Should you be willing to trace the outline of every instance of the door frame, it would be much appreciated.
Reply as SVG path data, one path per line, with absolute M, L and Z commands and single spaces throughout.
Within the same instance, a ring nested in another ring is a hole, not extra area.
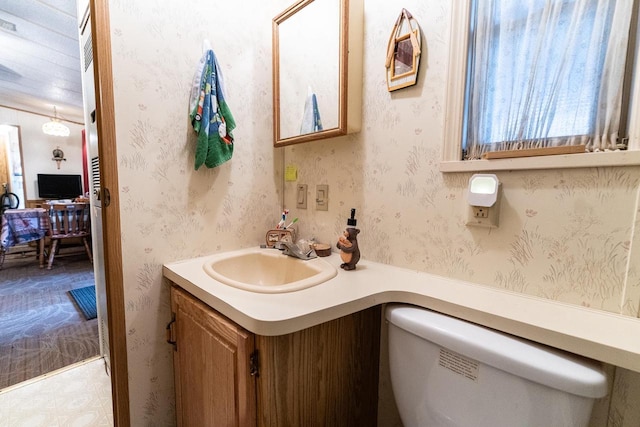
M 90 6 L 95 89 L 97 131 L 99 143 L 98 150 L 101 175 L 101 196 L 103 205 L 102 212 L 104 243 L 104 258 L 107 300 L 107 308 L 111 370 L 111 379 L 114 426 L 130 426 L 128 374 L 123 276 L 119 192 L 117 162 L 117 152 L 113 87 L 109 7 L 109 0 L 90 0 Z

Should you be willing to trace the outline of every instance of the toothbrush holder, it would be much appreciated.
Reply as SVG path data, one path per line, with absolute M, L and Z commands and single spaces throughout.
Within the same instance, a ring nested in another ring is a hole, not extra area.
M 268 248 L 279 247 L 279 242 L 285 241 L 295 243 L 296 241 L 296 232 L 294 228 L 288 228 L 286 229 L 275 229 L 269 230 L 266 234 L 266 244 Z

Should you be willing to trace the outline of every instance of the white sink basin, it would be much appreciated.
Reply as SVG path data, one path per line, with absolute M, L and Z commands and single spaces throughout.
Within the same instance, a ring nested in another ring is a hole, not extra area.
M 227 285 L 250 291 L 264 293 L 279 293 L 296 291 L 314 286 L 331 279 L 337 275 L 337 270 L 329 263 L 319 258 L 308 260 L 303 260 L 282 254 L 279 250 L 250 248 L 238 251 L 220 254 L 209 260 L 203 266 L 206 273 L 216 280 Z

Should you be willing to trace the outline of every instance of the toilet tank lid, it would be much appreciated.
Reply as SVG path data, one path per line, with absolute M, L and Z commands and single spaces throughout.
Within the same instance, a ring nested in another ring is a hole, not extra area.
M 540 384 L 576 395 L 591 398 L 599 398 L 607 395 L 607 380 L 600 363 L 571 353 L 520 338 L 426 309 L 407 305 L 389 305 L 386 310 L 386 318 L 392 324 L 416 336 L 479 362 Z

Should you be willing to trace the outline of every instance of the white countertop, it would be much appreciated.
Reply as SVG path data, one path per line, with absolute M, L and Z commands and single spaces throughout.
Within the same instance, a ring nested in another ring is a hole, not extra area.
M 417 305 L 611 364 L 640 372 L 640 319 L 558 302 L 369 261 L 360 260 L 355 271 L 345 271 L 339 268 L 341 261 L 339 255 L 335 253 L 323 259 L 337 267 L 338 274 L 335 278 L 316 286 L 295 292 L 270 294 L 249 292 L 229 286 L 215 280 L 204 272 L 203 264 L 216 255 L 208 256 L 165 264 L 163 268 L 164 276 L 246 329 L 259 335 L 272 336 L 294 332 L 383 303 L 398 302 Z

